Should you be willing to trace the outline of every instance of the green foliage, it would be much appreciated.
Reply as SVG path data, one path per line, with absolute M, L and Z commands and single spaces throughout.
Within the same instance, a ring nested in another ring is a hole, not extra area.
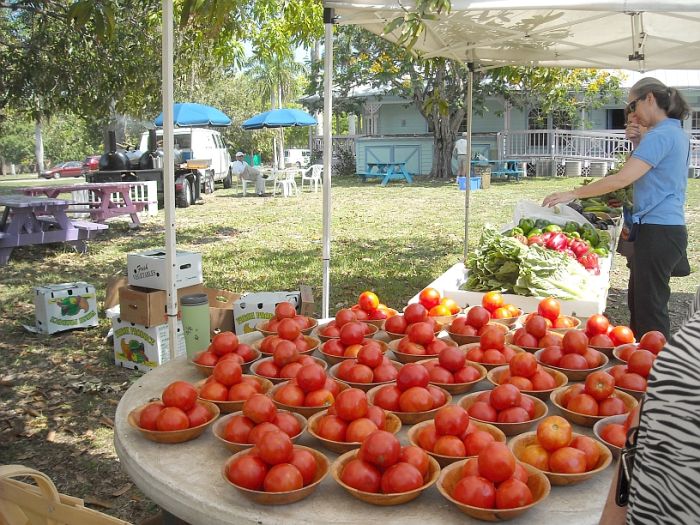
M 334 163 L 333 170 L 333 174 L 343 176 L 354 175 L 356 171 L 356 156 L 349 150 L 341 149 L 338 153 L 338 160 Z
M 27 165 L 32 162 L 33 152 L 33 140 L 29 140 L 33 135 L 34 125 L 29 121 L 19 117 L 15 114 L 7 113 L 0 120 L 0 158 L 4 159 L 6 163 L 10 163 L 20 165 Z

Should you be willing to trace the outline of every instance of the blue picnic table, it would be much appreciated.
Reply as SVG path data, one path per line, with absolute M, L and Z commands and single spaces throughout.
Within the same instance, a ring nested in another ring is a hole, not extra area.
M 382 179 L 381 186 L 386 186 L 390 180 L 404 180 L 410 184 L 413 182 L 411 174 L 405 170 L 406 162 L 367 162 L 367 168 L 366 172 L 358 174 L 364 182 L 370 177 Z
M 525 171 L 521 166 L 521 161 L 509 159 L 505 159 L 501 160 L 471 160 L 471 166 L 491 166 L 491 179 L 506 178 L 509 180 L 514 179 L 518 182 Z

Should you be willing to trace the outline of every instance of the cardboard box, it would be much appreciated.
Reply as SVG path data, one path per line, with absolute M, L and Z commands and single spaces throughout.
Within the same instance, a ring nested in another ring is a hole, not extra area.
M 258 323 L 262 320 L 271 319 L 274 315 L 275 306 L 279 303 L 284 301 L 289 302 L 294 305 L 299 313 L 301 309 L 301 294 L 299 291 L 293 292 L 282 291 L 280 292 L 268 292 L 250 293 L 245 295 L 234 303 L 233 315 L 234 317 L 234 325 L 236 334 L 245 334 L 255 331 Z
M 147 371 L 170 360 L 168 326 L 164 324 L 150 327 L 124 321 L 119 315 L 112 318 L 115 364 L 128 368 Z M 186 355 L 185 343 L 182 322 L 178 320 L 178 331 L 176 357 L 180 357 Z
M 129 285 L 160 290 L 167 290 L 165 273 L 166 263 L 164 250 L 156 249 L 127 255 L 127 273 Z M 176 260 L 175 282 L 178 289 L 202 283 L 202 269 L 201 254 L 193 252 L 176 251 Z
M 234 331 L 234 303 L 240 299 L 240 294 L 218 289 L 204 288 L 204 292 L 208 294 L 210 319 L 210 327 L 212 335 L 222 331 Z
M 97 326 L 98 320 L 95 287 L 83 282 L 57 284 L 34 287 L 34 295 L 36 330 L 41 333 L 51 334 L 71 329 Z
M 147 289 L 131 286 L 127 286 L 119 289 L 119 301 L 121 317 L 124 321 L 131 322 L 146 326 L 156 326 L 167 322 L 166 308 L 167 302 L 167 295 L 165 291 L 161 290 Z M 205 290 L 202 284 L 177 289 L 178 309 L 178 315 L 180 315 L 179 306 L 179 301 L 182 296 L 197 293 L 201 293 Z
M 105 285 L 105 296 L 103 306 L 104 310 L 106 311 L 119 304 L 119 289 L 128 285 L 128 280 L 125 273 L 118 273 L 108 279 Z
M 309 317 L 313 317 L 316 313 L 316 306 L 313 294 L 313 291 L 311 287 L 307 285 L 300 285 L 301 305 L 299 312 L 300 315 L 304 315 Z

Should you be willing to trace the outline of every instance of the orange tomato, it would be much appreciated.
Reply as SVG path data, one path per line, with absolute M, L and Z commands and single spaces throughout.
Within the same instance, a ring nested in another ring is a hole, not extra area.
M 461 310 L 457 302 L 453 299 L 445 297 L 441 299 L 440 304 L 447 307 L 450 310 L 451 314 L 457 314 Z
M 422 290 L 419 295 L 419 301 L 425 308 L 429 310 L 435 306 L 440 304 L 441 296 L 440 292 L 434 288 L 429 287 Z
M 501 292 L 495 291 L 490 291 L 485 294 L 482 298 L 482 306 L 486 308 L 489 312 L 493 312 L 500 307 L 504 306 L 504 300 Z
M 440 316 L 451 316 L 452 314 L 451 310 L 446 306 L 439 304 L 430 308 L 428 315 L 433 317 Z

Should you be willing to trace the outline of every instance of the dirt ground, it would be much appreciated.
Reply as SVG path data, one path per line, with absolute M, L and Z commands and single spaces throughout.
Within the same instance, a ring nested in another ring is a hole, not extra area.
M 99 328 L 46 336 L 30 335 L 18 326 L 5 324 L 3 328 L 11 331 L 0 339 L 0 464 L 22 464 L 43 471 L 52 478 L 61 492 L 83 498 L 90 507 L 134 523 L 139 523 L 157 513 L 157 507 L 147 499 L 121 470 L 113 445 L 113 421 L 116 407 L 123 393 L 140 376 L 139 372 L 115 367 L 112 360 L 112 346 L 103 339 L 109 327 L 103 319 Z M 628 271 L 618 259 L 613 272 L 607 314 L 617 324 L 626 323 L 628 317 L 625 286 Z M 674 293 L 670 306 L 674 330 L 678 327 L 686 315 L 691 294 Z M 58 347 L 75 349 L 69 353 L 54 350 Z

